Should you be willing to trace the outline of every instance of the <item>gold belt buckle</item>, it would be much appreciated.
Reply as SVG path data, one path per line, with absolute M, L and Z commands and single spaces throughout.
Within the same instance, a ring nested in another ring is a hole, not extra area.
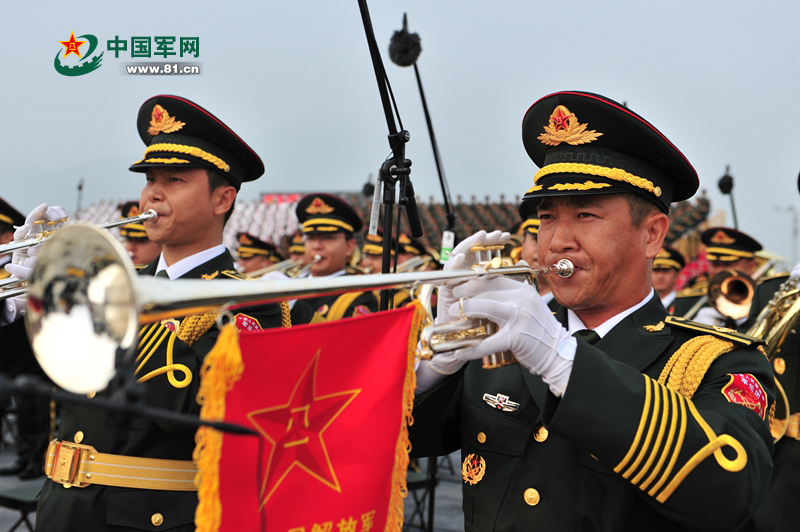
M 84 453 L 90 453 L 95 452 L 91 446 L 84 445 L 66 442 L 58 442 L 56 449 L 51 479 L 55 482 L 59 483 L 65 486 L 78 487 L 87 487 L 90 483 L 78 481 L 81 459 Z

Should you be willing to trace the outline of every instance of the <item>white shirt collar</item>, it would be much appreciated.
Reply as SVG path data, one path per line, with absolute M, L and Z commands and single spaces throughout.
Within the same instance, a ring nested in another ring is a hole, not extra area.
M 602 338 L 615 326 L 628 316 L 645 305 L 655 294 L 654 290 L 651 288 L 650 292 L 642 301 L 626 310 L 614 316 L 594 329 L 593 330 Z M 568 309 L 568 330 L 570 334 L 587 328 L 576 314 L 572 310 Z
M 158 264 L 156 270 L 156 274 L 162 270 L 166 270 L 168 275 L 171 280 L 179 278 L 198 266 L 224 253 L 226 249 L 223 243 L 213 247 L 186 257 L 180 260 L 171 266 L 167 266 L 163 253 L 160 255 Z
M 541 296 L 541 297 L 544 303 L 547 304 L 552 300 L 554 299 L 554 295 L 552 291 L 542 295 Z
M 665 297 L 661 298 L 661 302 L 666 310 L 676 298 L 677 291 L 673 290 L 673 291 L 666 295 Z

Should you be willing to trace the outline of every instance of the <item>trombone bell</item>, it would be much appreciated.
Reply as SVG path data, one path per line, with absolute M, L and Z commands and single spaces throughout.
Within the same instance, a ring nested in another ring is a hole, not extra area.
M 37 359 L 43 369 L 55 383 L 66 390 L 80 394 L 99 391 L 105 388 L 114 375 L 117 359 L 122 363 L 129 362 L 133 355 L 139 327 L 136 305 L 130 304 L 137 299 L 133 284 L 135 274 L 124 249 L 107 231 L 101 231 L 89 224 L 78 223 L 59 231 L 59 238 L 51 238 L 39 253 L 28 289 L 28 307 L 25 318 L 28 334 Z

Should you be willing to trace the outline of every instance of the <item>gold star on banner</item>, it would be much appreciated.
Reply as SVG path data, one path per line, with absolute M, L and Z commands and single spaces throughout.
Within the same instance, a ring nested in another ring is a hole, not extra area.
M 272 444 L 267 458 L 261 497 L 263 506 L 285 478 L 297 467 L 337 492 L 341 491 L 323 436 L 325 431 L 360 392 L 360 390 L 348 390 L 321 396 L 317 395 L 317 373 L 320 351 L 317 352 L 298 380 L 286 404 L 253 411 L 246 415 L 262 436 Z
M 74 32 L 71 32 L 70 40 L 66 41 L 59 41 L 62 45 L 66 47 L 66 51 L 64 57 L 65 58 L 72 53 L 76 55 L 81 59 L 81 55 L 78 48 L 88 41 L 78 41 L 75 39 Z

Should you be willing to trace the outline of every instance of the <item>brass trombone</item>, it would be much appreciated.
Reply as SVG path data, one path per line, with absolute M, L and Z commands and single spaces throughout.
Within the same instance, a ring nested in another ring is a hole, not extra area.
M 0 245 L 0 255 L 2 255 L 20 249 L 32 247 L 43 242 L 55 233 L 67 221 L 65 219 L 54 222 L 49 222 L 46 224 L 50 228 L 40 228 L 33 237 L 22 240 Z M 101 229 L 108 229 L 131 223 L 136 223 L 151 220 L 155 222 L 158 216 L 155 210 L 151 209 L 137 216 L 119 219 L 96 226 Z M 35 225 L 44 225 L 44 221 L 36 221 Z
M 37 359 L 47 374 L 62 388 L 79 394 L 104 389 L 113 376 L 115 367 L 129 363 L 133 359 L 140 325 L 197 313 L 216 312 L 225 307 L 313 297 L 320 294 L 385 289 L 421 284 L 473 279 L 489 275 L 506 274 L 537 275 L 560 269 L 566 277 L 566 265 L 535 270 L 525 267 L 498 268 L 489 263 L 466 270 L 437 271 L 328 278 L 308 278 L 284 280 L 253 280 L 248 282 L 189 280 L 174 282 L 137 275 L 122 246 L 106 232 L 88 224 L 77 223 L 62 229 L 45 244 L 39 254 L 28 289 L 26 325 Z M 69 335 L 75 340 L 64 343 L 64 335 Z

